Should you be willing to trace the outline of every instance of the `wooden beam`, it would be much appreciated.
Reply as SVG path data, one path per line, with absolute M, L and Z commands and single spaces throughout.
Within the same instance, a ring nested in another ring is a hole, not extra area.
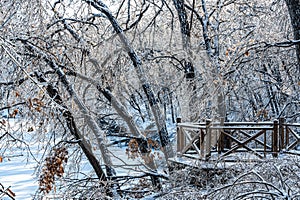
M 249 138 L 243 141 L 240 141 L 232 136 L 225 132 L 223 132 L 224 134 L 228 136 L 238 144 L 236 145 L 224 154 L 221 156 L 225 156 L 230 154 L 234 152 L 238 149 L 240 148 L 244 148 L 247 149 L 247 150 L 252 152 L 256 155 L 261 158 L 263 158 L 263 156 L 262 156 L 255 151 L 255 150 L 250 148 L 247 146 L 245 145 L 247 144 L 251 141 L 258 137 L 264 133 L 266 132 L 266 130 L 262 130 L 260 131 Z
M 274 120 L 273 128 L 272 141 L 273 152 L 273 156 L 276 157 L 278 156 L 278 127 L 279 123 L 278 120 Z
M 208 119 L 207 121 L 206 119 L 206 141 L 205 156 L 206 161 L 211 155 L 211 150 L 212 134 L 211 125 L 212 121 Z
M 178 126 L 179 122 L 180 124 L 182 119 L 181 118 L 177 118 L 176 120 L 177 126 L 176 133 L 177 131 L 177 152 L 181 154 L 182 154 L 182 151 L 185 145 L 185 137 L 183 132 L 182 127 Z
M 280 151 L 284 148 L 286 147 L 285 140 L 284 136 L 285 138 L 284 128 L 283 123 L 284 125 L 285 119 L 283 118 L 279 118 L 279 133 L 280 137 L 278 138 L 280 138 L 279 145 L 279 151 Z

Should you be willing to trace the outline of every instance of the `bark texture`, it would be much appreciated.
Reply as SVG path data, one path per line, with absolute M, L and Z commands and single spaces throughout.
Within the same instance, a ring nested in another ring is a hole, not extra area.
M 185 116 L 191 121 L 197 121 L 198 119 L 198 115 L 193 113 L 196 109 L 194 108 L 197 94 L 196 94 L 195 73 L 195 69 L 192 61 L 191 54 L 192 56 L 191 47 L 191 25 L 188 20 L 188 16 L 185 7 L 185 0 L 173 0 L 173 3 L 177 11 L 179 23 L 180 23 L 180 27 L 182 39 L 182 45 L 187 54 L 188 55 L 187 60 L 184 64 L 185 69 L 185 76 L 187 81 L 189 85 L 189 89 L 191 97 L 191 99 L 189 103 L 189 116 Z M 193 0 L 193 7 L 195 2 Z M 192 19 L 193 15 L 192 17 L 191 15 L 191 21 Z
M 294 39 L 296 40 L 300 40 L 300 0 L 285 0 L 286 4 L 288 8 L 290 18 L 294 33 Z M 296 46 L 296 53 L 298 62 L 298 66 L 297 68 L 299 73 L 300 71 L 300 43 L 297 43 Z
M 112 167 L 112 163 L 109 152 L 104 140 L 105 136 L 103 132 L 98 125 L 83 102 L 81 101 L 73 87 L 69 82 L 64 72 L 63 71 L 56 62 L 54 58 L 46 53 L 37 48 L 32 44 L 26 40 L 20 39 L 20 40 L 30 52 L 44 60 L 56 73 L 75 103 L 78 107 L 81 112 L 83 117 L 84 117 L 86 123 L 91 130 L 97 140 L 98 145 L 101 152 L 102 158 L 105 164 L 107 176 L 111 176 L 115 175 L 115 171 Z
M 159 134 L 162 150 L 164 154 L 166 159 L 174 156 L 174 154 L 170 141 L 165 122 L 162 112 L 160 110 L 157 99 L 155 97 L 152 87 L 147 78 L 143 68 L 142 63 L 139 57 L 131 46 L 121 27 L 106 5 L 102 1 L 98 0 L 83 0 L 105 15 L 113 26 L 114 30 L 117 34 L 120 39 L 124 49 L 126 51 L 132 62 L 140 82 L 149 102 L 151 110 L 153 114 Z

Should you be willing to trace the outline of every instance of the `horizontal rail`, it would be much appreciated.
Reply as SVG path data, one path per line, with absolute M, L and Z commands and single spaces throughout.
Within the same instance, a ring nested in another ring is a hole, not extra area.
M 214 129 L 226 129 L 241 130 L 272 130 L 273 128 L 273 126 L 215 126 L 215 127 L 213 126 L 209 128 Z
M 224 126 L 258 126 L 273 126 L 274 122 L 267 121 L 269 122 L 224 122 Z M 176 125 L 184 127 L 190 127 L 194 128 L 201 127 L 199 128 L 205 127 L 206 124 L 203 122 L 199 123 L 179 123 Z M 284 123 L 281 125 L 288 126 L 293 126 L 300 127 L 300 123 Z M 215 122 L 210 124 L 213 126 L 218 126 L 222 124 L 219 122 Z
M 247 152 L 251 152 L 260 157 L 266 157 L 266 153 L 270 153 L 275 157 L 277 157 L 279 152 L 286 150 L 291 150 L 297 146 L 295 145 L 300 145 L 300 137 L 298 129 L 300 128 L 300 123 L 287 123 L 283 117 L 273 121 L 255 122 L 221 122 L 213 122 L 209 119 L 204 122 L 197 123 L 181 122 L 181 118 L 177 118 L 177 141 L 179 145 L 177 145 L 177 150 L 181 155 L 185 154 L 189 151 L 196 150 L 201 159 L 209 159 L 211 152 L 216 151 L 222 156 L 236 152 L 240 152 L 244 150 Z M 256 148 L 261 148 L 263 154 L 257 153 L 261 151 Z
M 273 121 L 264 121 L 262 122 L 225 122 L 222 124 L 227 125 L 272 125 L 273 123 Z M 205 122 L 202 122 L 198 123 L 180 123 L 183 124 L 192 124 L 197 126 L 201 126 L 205 125 Z M 211 124 L 215 125 L 219 125 L 222 123 L 220 122 L 214 122 Z
M 259 130 L 257 129 L 272 130 L 273 128 L 273 124 L 267 124 L 268 125 L 267 127 L 265 123 L 264 126 L 257 126 L 257 125 L 259 124 L 255 124 L 256 126 L 255 126 L 251 125 L 247 126 L 245 126 L 249 124 L 244 124 L 240 126 L 226 126 L 226 124 L 223 125 L 225 126 L 214 126 L 217 124 L 211 124 L 213 125 L 209 126 L 210 129 L 217 129 L 215 130 L 222 129 L 227 129 L 244 130 Z M 194 129 L 206 129 L 207 127 L 207 126 L 200 125 L 188 123 L 178 123 L 177 125 L 178 127 Z
M 198 129 L 202 129 L 207 127 L 205 125 L 203 126 L 197 124 L 187 123 L 177 123 L 178 128 L 179 127 L 185 128 Z
M 287 126 L 293 126 L 300 127 L 300 123 L 285 123 L 282 125 Z

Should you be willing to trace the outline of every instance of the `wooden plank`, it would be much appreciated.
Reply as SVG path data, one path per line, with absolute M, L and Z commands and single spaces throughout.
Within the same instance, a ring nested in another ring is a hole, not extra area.
M 224 137 L 222 133 L 222 131 L 225 129 L 219 129 L 218 132 L 219 130 L 217 141 L 218 141 L 217 146 L 218 154 L 222 154 L 221 153 L 224 149 L 224 144 L 225 140 L 224 142 Z M 224 126 L 224 121 L 225 123 L 224 119 L 225 120 L 223 116 L 221 119 L 220 117 L 220 126 Z
M 300 139 L 300 136 L 296 133 L 289 127 L 288 128 L 290 134 L 291 132 L 293 136 L 298 140 Z
M 211 144 L 212 134 L 212 130 L 210 128 L 211 124 L 211 120 L 207 120 L 206 123 L 206 143 L 205 147 L 206 145 L 205 152 L 205 159 L 208 159 L 211 155 Z
M 293 149 L 296 145 L 300 143 L 300 136 L 297 134 L 291 129 L 289 128 L 291 127 L 287 127 L 287 132 L 289 133 L 293 133 L 291 134 L 295 137 L 296 141 L 291 144 L 287 146 L 287 150 L 289 150 Z
M 222 134 L 223 129 L 220 129 L 220 134 L 218 142 L 218 146 L 217 151 L 218 149 L 218 154 L 221 154 L 222 151 L 224 151 L 224 137 L 223 132 Z
M 281 151 L 284 147 L 285 149 L 285 140 L 284 136 L 285 138 L 284 130 L 284 126 L 283 126 L 285 118 L 284 120 L 284 118 L 280 118 L 279 121 L 279 140 L 280 138 L 279 143 L 279 151 Z
M 206 131 L 202 129 L 200 131 L 200 148 L 199 146 L 200 150 L 200 158 L 201 156 L 203 159 L 204 156 L 205 147 L 204 149 L 205 145 L 204 147 L 205 144 L 205 139 Z
M 257 126 L 255 125 L 260 126 L 264 126 L 262 125 L 269 126 L 267 125 L 272 126 L 273 124 L 274 123 L 270 121 L 267 121 L 263 122 L 224 122 L 224 126 L 244 126 L 242 125 Z M 221 120 L 220 122 L 212 122 L 212 126 L 218 126 L 222 125 L 222 124 Z M 201 125 L 206 125 L 203 123 L 201 123 Z
M 295 155 L 300 156 L 300 151 L 283 151 L 283 153 L 285 153 Z
M 251 149 L 251 148 L 245 145 L 244 145 L 240 144 L 242 145 L 237 145 L 222 155 L 223 157 L 231 154 L 235 152 L 241 152 L 237 149 L 244 148 L 248 151 L 245 152 L 250 152 L 254 154 L 258 157 L 262 159 L 264 158 L 264 156 L 258 153 L 255 149 Z
M 233 148 L 226 152 L 223 156 L 229 155 L 230 154 L 234 152 L 238 149 L 240 148 L 244 148 L 250 151 L 256 155 L 261 158 L 263 158 L 263 156 L 262 156 L 256 152 L 252 149 L 245 145 L 247 144 L 251 141 L 263 134 L 265 131 L 266 130 L 262 130 L 252 136 L 246 140 L 245 140 L 242 142 L 228 134 L 224 132 L 223 133 L 227 135 L 235 141 L 238 144 L 233 147 Z
M 184 128 L 195 129 L 199 130 L 197 129 L 205 129 L 205 126 L 195 125 L 197 124 L 185 123 L 179 123 L 176 125 Z
M 245 152 L 243 153 L 248 152 L 250 151 L 248 150 L 241 146 L 242 147 L 240 147 L 233 152 L 235 153 Z M 252 148 L 248 147 L 251 149 L 251 153 L 253 150 L 255 152 L 264 153 L 264 149 L 262 148 Z M 271 154 L 271 149 L 269 149 L 269 151 L 267 149 L 267 152 L 270 152 Z M 223 153 L 222 155 L 226 153 L 227 152 Z M 228 149 L 226 150 L 230 150 L 232 149 Z M 236 146 L 237 145 L 233 146 L 236 147 Z
M 178 126 L 176 127 L 177 143 L 177 152 L 181 153 L 183 148 L 184 148 L 185 142 L 183 142 L 184 138 L 184 133 L 183 135 L 182 128 Z M 176 121 L 177 125 L 179 123 L 181 123 L 181 118 L 177 118 Z
M 242 125 L 251 126 L 272 126 L 273 124 L 273 122 L 269 121 L 267 122 L 224 122 L 224 126 L 244 126 Z M 180 125 L 194 126 L 196 127 L 199 126 L 205 126 L 205 122 L 201 123 L 193 123 L 185 122 L 181 122 L 177 124 Z M 282 125 L 287 126 L 300 126 L 300 123 L 285 123 Z M 222 124 L 221 122 L 212 122 L 212 126 L 218 126 Z
M 288 126 L 285 126 L 285 136 L 286 140 L 285 145 L 286 143 L 286 150 L 289 145 L 289 130 Z
M 268 130 L 273 130 L 273 127 L 271 126 L 218 126 L 216 127 L 212 126 L 211 129 L 227 129 L 242 130 L 263 130 L 261 129 Z
M 268 125 L 272 126 L 273 124 L 273 122 L 269 121 L 267 122 L 224 122 L 225 127 L 226 126 L 230 125 L 228 126 L 237 125 L 239 126 L 240 125 L 248 125 L 257 126 Z
M 182 137 L 184 134 L 184 139 L 189 140 L 188 144 L 181 144 L 182 154 L 189 150 L 193 149 L 203 158 L 211 155 L 212 141 L 213 139 L 210 133 L 215 132 L 219 132 L 221 137 L 218 137 L 217 151 L 220 155 L 224 149 L 224 141 L 221 139 L 224 135 L 237 144 L 228 150 L 224 155 L 228 155 L 234 152 L 239 152 L 244 150 L 249 151 L 261 158 L 262 154 L 258 153 L 263 151 L 263 157 L 267 157 L 267 152 L 272 152 L 273 156 L 277 156 L 279 151 L 286 149 L 288 150 L 293 148 L 300 143 L 300 135 L 290 128 L 295 127 L 300 127 L 300 123 L 285 123 L 284 118 L 280 118 L 280 121 L 276 120 L 273 122 L 223 122 L 222 120 L 219 122 L 210 122 L 209 128 L 206 120 L 206 124 L 202 122 L 198 123 L 177 123 L 177 130 L 181 129 L 183 134 L 177 137 Z M 268 144 L 267 138 L 271 130 L 272 132 L 272 145 Z M 253 142 L 258 145 L 260 149 L 248 147 Z M 240 140 L 231 133 L 238 132 L 239 136 L 246 139 Z M 296 140 L 291 145 L 289 139 L 292 136 Z M 195 144 L 199 140 L 200 145 L 199 147 Z M 256 133 L 252 135 L 249 131 L 255 131 Z M 258 137 L 262 135 L 263 139 Z
M 262 142 L 262 141 L 258 139 L 254 139 L 254 141 L 262 145 L 267 148 L 272 149 L 272 147 L 266 144 L 266 140 L 263 141 L 265 142 Z M 251 135 L 243 131 L 240 131 L 240 133 L 241 133 L 248 137 L 248 138 L 252 136 Z M 265 138 L 265 136 L 263 137 Z
M 294 142 L 287 147 L 287 150 L 292 150 L 300 141 L 296 141 Z
M 277 119 L 276 121 L 275 119 L 273 129 L 272 140 L 273 144 L 272 142 L 273 152 L 273 156 L 276 157 L 278 156 L 278 127 L 279 123 Z
M 201 161 L 196 158 L 192 157 L 179 157 L 181 158 L 176 157 L 174 158 L 170 158 L 167 160 L 176 164 L 180 164 L 185 166 L 203 170 L 225 170 L 225 169 L 230 167 L 231 166 L 235 164 L 231 162 L 225 163 L 227 162 L 218 162 L 214 161 L 210 162 L 205 161 Z
M 300 127 L 300 123 L 285 123 L 282 125 L 287 126 L 291 126 Z
M 227 156 L 229 157 L 227 157 L 217 156 L 213 154 L 212 155 L 209 160 L 204 160 L 206 159 L 201 158 L 194 154 L 183 154 L 183 157 L 181 158 L 185 159 L 185 158 L 197 160 L 200 163 L 211 163 L 215 162 L 219 163 L 223 163 L 223 165 L 227 163 L 242 162 L 249 162 L 258 161 L 262 159 L 260 157 L 259 159 L 256 155 L 254 158 L 249 159 L 249 155 L 247 158 L 236 159 L 236 157 Z M 246 154 L 250 155 L 247 152 L 249 151 L 241 152 L 245 155 L 242 156 L 245 156 Z M 238 153 L 240 153 L 239 151 Z
M 186 145 L 185 136 L 183 129 L 181 127 L 177 127 L 177 152 L 180 152 L 181 153 L 185 145 Z
M 188 137 L 189 141 L 188 145 L 187 143 L 186 145 L 181 152 L 182 154 L 186 153 L 189 149 L 189 148 L 193 147 L 194 149 L 195 150 L 199 153 L 197 154 L 200 154 L 200 150 L 194 143 L 198 138 L 199 140 L 199 136 L 197 135 L 196 135 L 193 137 L 189 136 L 191 135 L 185 135 Z
M 232 129 L 255 130 L 261 129 L 272 130 L 273 128 L 273 126 L 256 126 L 248 125 L 250 126 L 245 125 L 241 126 L 225 126 L 227 125 L 221 126 L 216 126 L 212 125 L 211 128 L 212 129 Z M 204 129 L 206 128 L 205 126 L 201 126 L 187 123 L 180 123 L 176 125 L 183 128 L 196 129 L 198 130 L 200 129 Z
M 266 130 L 264 133 L 264 158 L 266 158 L 266 151 L 267 145 L 266 142 L 267 144 L 266 135 Z

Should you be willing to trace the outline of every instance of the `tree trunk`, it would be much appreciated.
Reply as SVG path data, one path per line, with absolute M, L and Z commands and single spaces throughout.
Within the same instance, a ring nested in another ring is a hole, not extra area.
M 65 86 L 69 94 L 72 98 L 75 103 L 78 107 L 82 114 L 84 118 L 86 123 L 91 130 L 97 140 L 98 145 L 102 155 L 102 158 L 105 164 L 107 176 L 111 176 L 115 175 L 115 172 L 112 166 L 111 156 L 110 155 L 104 140 L 105 136 L 102 130 L 101 130 L 96 122 L 89 112 L 89 111 L 83 102 L 81 101 L 73 87 L 70 83 L 62 69 L 61 69 L 55 61 L 55 58 L 52 58 L 52 56 L 45 53 L 37 48 L 29 42 L 26 40 L 19 39 L 25 46 L 28 50 L 38 57 L 42 59 L 55 71 L 63 85 Z
M 151 155 L 151 150 L 149 149 L 148 142 L 147 138 L 142 134 L 140 130 L 137 126 L 132 119 L 132 116 L 128 113 L 126 109 L 115 97 L 111 92 L 109 88 L 103 88 L 100 83 L 101 82 L 96 81 L 89 77 L 87 77 L 83 75 L 72 70 L 70 70 L 69 73 L 71 75 L 77 76 L 90 83 L 95 86 L 98 90 L 98 91 L 102 93 L 106 99 L 110 102 L 112 106 L 123 119 L 127 124 L 132 134 L 133 135 L 138 138 L 139 142 L 139 148 L 146 165 L 152 170 L 156 172 L 157 172 L 157 168 Z M 84 42 L 81 38 L 71 26 L 64 20 L 63 21 L 64 27 L 66 28 L 76 41 L 80 42 Z M 151 178 L 153 185 L 159 188 L 161 188 L 160 180 L 155 176 L 151 176 Z M 91 58 L 90 61 L 95 67 L 96 69 L 100 71 L 101 69 L 96 59 Z
M 292 26 L 294 31 L 294 39 L 296 40 L 300 40 L 300 0 L 285 0 L 286 4 L 288 8 L 289 14 L 291 21 Z M 297 43 L 296 46 L 296 52 L 298 63 L 298 67 L 297 67 L 299 74 L 300 72 L 300 43 Z
M 93 168 L 100 181 L 107 181 L 105 174 L 102 169 L 100 164 L 96 157 L 92 151 L 90 144 L 87 142 L 78 129 L 74 120 L 74 118 L 71 113 L 62 101 L 60 95 L 59 95 L 57 90 L 50 84 L 46 87 L 46 90 L 49 95 L 56 103 L 62 107 L 61 112 L 62 112 L 65 119 L 70 132 L 78 141 L 79 146 L 80 146 Z M 41 83 L 42 82 L 48 82 L 39 76 L 37 76 Z
M 103 170 L 102 169 L 100 164 L 93 152 L 89 143 L 87 142 L 78 129 L 75 123 L 73 115 L 71 113 L 67 107 L 63 102 L 61 97 L 57 90 L 51 84 L 47 84 L 46 90 L 49 96 L 52 98 L 54 102 L 61 106 L 60 109 L 63 114 L 64 119 L 65 118 L 67 126 L 68 127 L 70 132 L 78 141 L 79 146 L 80 146 L 93 168 L 100 181 L 100 185 L 105 186 L 106 186 L 105 182 L 107 182 L 107 178 Z M 42 74 L 37 74 L 39 73 L 35 72 L 35 75 L 40 83 L 47 83 L 46 79 L 42 77 Z M 11 53 L 7 51 L 8 54 L 16 65 L 21 68 L 21 64 L 13 57 Z M 20 79 L 19 84 L 21 84 L 24 80 L 24 79 Z M 29 78 L 30 77 L 32 76 L 28 74 Z M 25 43 L 25 40 L 21 42 Z
M 189 116 L 185 116 L 189 118 L 188 120 L 193 121 L 197 121 L 198 117 L 197 113 L 193 114 L 197 109 L 195 109 L 196 97 L 197 97 L 196 93 L 195 74 L 195 69 L 193 64 L 190 55 L 192 55 L 191 49 L 191 42 L 190 40 L 191 36 L 190 27 L 191 25 L 188 20 L 187 13 L 185 7 L 184 0 L 173 0 L 173 3 L 176 9 L 178 14 L 178 18 L 180 23 L 180 27 L 182 39 L 182 44 L 183 48 L 187 53 L 188 57 L 186 62 L 184 63 L 185 71 L 185 78 L 189 85 L 188 85 L 191 97 L 190 101 L 189 102 Z
M 97 81 L 91 78 L 85 76 L 74 71 L 69 72 L 77 77 L 79 77 L 84 80 L 90 83 L 96 87 L 98 91 L 102 93 L 105 98 L 111 103 L 111 105 L 120 116 L 125 122 L 127 125 L 132 135 L 138 138 L 139 142 L 139 148 L 142 155 L 142 159 L 145 161 L 145 165 L 151 169 L 152 171 L 157 172 L 157 168 L 151 155 L 151 150 L 149 149 L 148 142 L 146 136 L 144 136 L 138 127 L 134 122 L 132 117 L 127 111 L 127 110 L 118 100 L 111 92 L 109 89 L 101 87 L 100 83 Z M 159 178 L 155 176 L 151 176 L 151 178 L 153 185 L 158 187 L 159 189 L 161 185 Z M 94 62 L 96 62 L 95 59 Z
M 140 59 L 134 50 L 130 45 L 122 29 L 113 15 L 106 5 L 100 0 L 95 1 L 91 0 L 83 0 L 102 13 L 107 17 L 121 41 L 125 50 L 132 61 L 140 82 L 146 95 L 157 126 L 158 132 L 160 139 L 162 150 L 165 156 L 166 160 L 169 158 L 174 156 L 173 148 L 172 148 L 167 130 L 165 121 L 161 111 L 159 107 L 158 102 L 154 95 L 152 87 L 148 80 L 143 68 L 142 69 L 142 64 Z
M 190 29 L 188 20 L 186 11 L 184 5 L 184 0 L 173 0 L 173 3 L 177 11 L 179 19 L 181 29 L 182 43 L 185 50 L 186 48 L 186 50 L 190 48 Z

